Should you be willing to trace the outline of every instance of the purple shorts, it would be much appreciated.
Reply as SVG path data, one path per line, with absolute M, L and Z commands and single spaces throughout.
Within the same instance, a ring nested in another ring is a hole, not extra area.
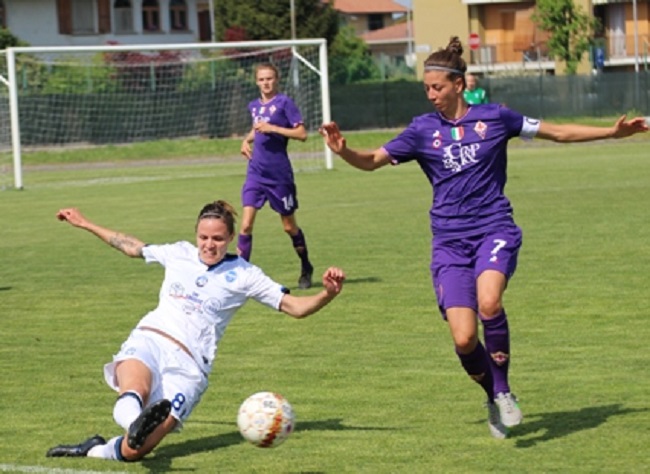
M 434 238 L 432 255 L 431 274 L 439 308 L 444 318 L 446 318 L 445 309 L 452 307 L 468 307 L 478 311 L 478 306 L 476 290 L 476 281 L 479 275 L 487 270 L 495 270 L 504 274 L 508 280 L 512 277 L 516 269 L 518 253 L 522 243 L 522 232 L 518 227 L 515 226 L 473 237 L 454 240 L 438 240 Z
M 297 191 L 296 187 L 294 183 L 266 184 L 247 179 L 244 184 L 241 193 L 242 205 L 245 207 L 253 207 L 260 210 L 268 200 L 271 208 L 280 215 L 287 216 L 293 215 L 298 208 Z

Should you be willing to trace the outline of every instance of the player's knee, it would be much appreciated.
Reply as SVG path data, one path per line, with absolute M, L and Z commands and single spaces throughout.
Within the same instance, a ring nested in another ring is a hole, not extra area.
M 469 354 L 474 351 L 478 342 L 476 335 L 468 334 L 458 334 L 454 336 L 454 343 L 456 350 L 459 354 Z
M 295 236 L 298 232 L 299 229 L 295 226 L 290 224 L 283 224 L 283 228 L 284 232 L 288 234 L 291 237 Z
M 489 319 L 494 317 L 498 315 L 502 312 L 503 308 L 501 300 L 499 297 L 495 297 L 487 296 L 479 299 L 478 310 L 479 308 L 479 314 L 484 318 Z

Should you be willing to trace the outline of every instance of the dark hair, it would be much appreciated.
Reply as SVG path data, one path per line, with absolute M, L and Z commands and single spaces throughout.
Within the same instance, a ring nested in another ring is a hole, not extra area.
M 196 225 L 198 228 L 198 224 L 201 220 L 210 218 L 213 219 L 221 219 L 226 224 L 229 234 L 234 234 L 235 230 L 235 218 L 237 214 L 232 205 L 225 201 L 221 200 L 219 200 L 206 204 L 201 210 L 198 216 Z
M 467 69 L 467 65 L 462 57 L 463 49 L 460 39 L 456 36 L 452 36 L 446 48 L 440 48 L 435 52 L 429 55 L 424 62 L 424 71 L 438 69 L 447 72 L 450 79 L 454 77 L 463 77 Z
M 269 69 L 273 71 L 274 71 L 276 79 L 280 80 L 280 73 L 278 68 L 273 64 L 269 62 L 264 62 L 266 63 L 261 63 L 256 65 L 254 72 L 255 73 L 255 77 L 257 80 L 257 75 L 260 70 L 265 69 Z

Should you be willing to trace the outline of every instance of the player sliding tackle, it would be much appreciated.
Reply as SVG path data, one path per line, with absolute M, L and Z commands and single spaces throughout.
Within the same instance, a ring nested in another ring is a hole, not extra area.
M 488 427 L 493 437 L 506 438 L 508 428 L 522 423 L 522 414 L 516 398 L 511 391 L 508 376 L 510 357 L 510 332 L 502 299 L 508 282 L 515 272 L 523 234 L 512 218 L 512 208 L 504 192 L 506 180 L 507 144 L 512 137 L 537 138 L 559 142 L 577 142 L 626 137 L 649 130 L 644 118 L 637 118 L 627 121 L 623 115 L 612 127 L 595 127 L 572 124 L 554 125 L 524 116 L 499 104 L 469 105 L 464 98 L 466 64 L 462 57 L 463 48 L 455 36 L 446 47 L 431 54 L 424 63 L 424 90 L 436 111 L 418 117 L 396 138 L 371 153 L 350 149 L 335 123 L 322 125 L 321 132 L 329 148 L 354 167 L 368 172 L 389 164 L 396 165 L 416 160 L 433 186 L 433 202 L 430 215 L 433 236 L 431 274 L 439 308 L 450 329 L 455 351 L 464 370 L 484 391 L 487 397 Z M 485 346 L 478 338 L 478 321 L 482 324 Z
M 208 385 L 208 376 L 212 369 L 219 341 L 235 313 L 249 298 L 296 318 L 303 318 L 317 312 L 328 304 L 341 292 L 345 276 L 341 268 L 329 267 L 322 276 L 322 290 L 313 295 L 293 296 L 285 287 L 266 276 L 260 268 L 227 251 L 235 236 L 235 213 L 231 205 L 222 200 L 204 205 L 199 214 L 195 226 L 196 244 L 184 241 L 162 245 L 147 245 L 138 239 L 100 226 L 88 220 L 75 208 L 62 209 L 57 214 L 58 218 L 95 235 L 103 241 L 128 256 L 142 258 L 148 263 L 155 262 L 166 268 L 157 308 L 145 315 L 138 323 L 111 362 L 104 366 L 104 377 L 109 386 L 119 393 L 113 412 L 114 419 L 125 431 L 124 435 L 107 439 L 96 435 L 77 445 L 58 445 L 47 452 L 48 457 L 81 456 L 129 461 L 139 460 L 154 449 L 167 434 L 180 428 L 197 404 Z

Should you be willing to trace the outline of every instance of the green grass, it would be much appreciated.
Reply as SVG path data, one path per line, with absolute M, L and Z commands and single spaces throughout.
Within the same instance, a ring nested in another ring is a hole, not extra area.
M 173 159 L 209 158 L 216 157 L 231 159 L 240 157 L 241 137 L 219 139 L 201 138 L 191 138 L 145 142 L 123 145 L 83 146 L 73 147 L 23 149 L 22 160 L 24 166 L 75 163 L 117 163 L 139 161 L 163 161 Z M 347 136 L 361 149 L 373 149 L 391 139 L 400 130 L 394 129 L 347 132 Z M 549 121 L 559 123 L 573 122 L 596 126 L 611 126 L 618 117 L 584 117 L 586 118 L 557 119 Z M 320 140 L 318 134 L 314 132 L 307 142 L 292 141 L 290 147 L 291 153 L 314 152 L 314 140 Z M 650 134 L 636 136 L 634 140 L 650 140 Z M 0 153 L 0 162 L 11 162 L 10 156 L 3 158 Z M 517 147 L 521 146 L 521 141 L 513 141 L 510 146 Z
M 621 141 L 569 146 L 518 145 L 510 151 L 508 192 L 525 236 L 518 269 L 505 296 L 513 338 L 511 384 L 521 400 L 525 420 L 505 442 L 492 439 L 486 430 L 482 391 L 465 376 L 454 356 L 448 331 L 437 311 L 428 272 L 430 245 L 427 210 L 432 197 L 427 182 L 415 164 L 363 174 L 337 161 L 334 171 L 297 174 L 301 207 L 298 216 L 318 272 L 331 263 L 345 268 L 349 279 L 342 295 L 320 313 L 299 322 L 251 302 L 238 313 L 222 341 L 210 388 L 181 433 L 168 437 L 154 453 L 140 463 L 124 464 L 88 459 L 46 459 L 44 454 L 53 444 L 78 441 L 97 432 L 109 437 L 120 433 L 111 416 L 115 395 L 103 383 L 101 370 L 141 316 L 155 305 L 163 270 L 123 256 L 90 235 L 55 220 L 57 209 L 75 204 L 96 221 L 155 243 L 193 238 L 194 217 L 203 203 L 222 197 L 238 205 L 245 164 L 166 163 L 143 167 L 27 169 L 25 190 L 0 192 L 0 298 L 1 304 L 0 391 L 4 428 L 0 437 L 0 471 L 24 472 L 60 471 L 287 473 L 479 473 L 483 472 L 610 473 L 646 471 L 650 419 L 647 341 L 650 337 L 647 314 L 650 163 L 645 142 Z M 240 401 L 258 390 L 276 390 L 288 398 L 297 413 L 297 431 L 279 449 L 261 450 L 243 442 L 234 423 Z M 266 207 L 257 218 L 253 259 L 274 278 L 295 288 L 299 264 L 275 214 Z M 365 145 L 365 136 L 350 134 L 350 145 L 372 148 L 383 140 Z

